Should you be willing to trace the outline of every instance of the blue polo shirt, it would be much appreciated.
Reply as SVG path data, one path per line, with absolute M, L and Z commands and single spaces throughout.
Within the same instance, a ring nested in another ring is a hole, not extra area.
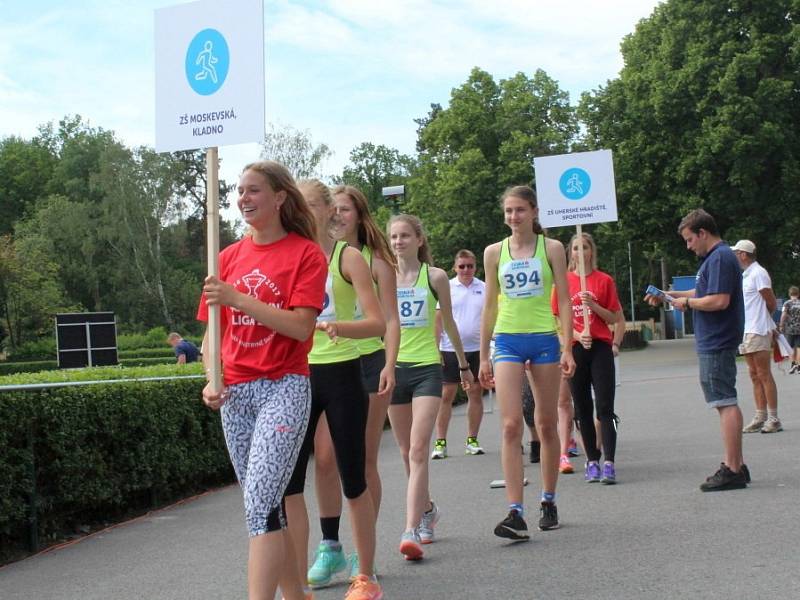
M 722 350 L 736 349 L 742 341 L 744 326 L 744 305 L 742 289 L 742 270 L 733 252 L 727 243 L 721 241 L 711 249 L 703 259 L 696 276 L 695 297 L 700 298 L 710 295 L 722 293 L 731 295 L 727 309 L 712 312 L 695 310 L 693 311 L 696 346 L 698 352 L 712 352 Z
M 176 358 L 182 354 L 186 355 L 186 363 L 197 362 L 199 355 L 199 350 L 194 344 L 186 340 L 181 340 L 174 348 Z

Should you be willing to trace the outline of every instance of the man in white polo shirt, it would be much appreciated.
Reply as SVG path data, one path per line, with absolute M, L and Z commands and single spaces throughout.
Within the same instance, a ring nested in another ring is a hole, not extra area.
M 739 352 L 745 356 L 753 386 L 755 405 L 755 414 L 751 422 L 742 429 L 745 434 L 759 431 L 763 433 L 772 433 L 782 431 L 782 426 L 777 414 L 777 387 L 771 372 L 771 349 L 776 325 L 771 315 L 776 309 L 777 301 L 772 289 L 770 275 L 756 260 L 756 246 L 751 240 L 740 240 L 732 248 L 743 270 L 742 277 L 745 316 L 744 337 Z
M 480 320 L 484 301 L 485 283 L 475 277 L 476 258 L 474 253 L 463 248 L 456 255 L 454 265 L 456 276 L 450 280 L 450 285 L 453 316 L 457 326 L 469 367 L 477 381 L 479 366 L 480 336 Z M 446 438 L 452 411 L 452 406 L 460 381 L 459 364 L 452 345 L 446 333 L 442 331 L 440 315 L 437 311 L 436 327 L 440 336 L 440 349 L 443 360 L 443 388 L 442 399 L 436 423 L 437 436 L 432 454 L 432 459 L 442 459 L 447 457 L 447 445 Z M 480 385 L 472 385 L 467 392 L 468 401 L 467 416 L 468 435 L 465 444 L 465 454 L 470 455 L 484 454 L 477 438 L 483 414 L 482 389 Z

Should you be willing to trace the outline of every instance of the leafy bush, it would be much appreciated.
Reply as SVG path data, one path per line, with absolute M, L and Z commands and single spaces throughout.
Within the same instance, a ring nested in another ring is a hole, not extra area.
M 56 360 L 56 346 L 54 337 L 48 337 L 38 340 L 24 343 L 9 351 L 9 360 L 18 361 Z
M 77 525 L 110 519 L 134 509 L 149 509 L 155 498 L 166 499 L 187 495 L 208 485 L 234 481 L 218 415 L 204 407 L 200 400 L 204 379 L 200 377 L 155 381 L 118 382 L 22 391 L 0 390 L 0 516 L 0 560 L 21 548 L 26 538 L 30 498 L 35 498 L 39 538 L 46 541 Z M 190 370 L 171 365 L 138 369 L 98 368 L 68 372 L 73 377 L 80 372 L 97 379 L 101 374 L 155 376 Z M 3 377 L 1 383 L 50 379 L 64 371 Z
M 20 362 L 0 362 L 0 377 L 11 374 L 20 373 L 32 373 L 36 372 L 56 369 L 58 368 L 58 364 L 56 360 L 48 360 L 44 361 Z
M 2 386 L 43 383 L 57 383 L 81 381 L 92 381 L 126 379 L 137 379 L 159 377 L 171 377 L 187 375 L 199 376 L 203 374 L 203 367 L 201 363 L 192 363 L 185 365 L 170 364 L 136 367 L 109 366 L 103 367 L 89 367 L 78 369 L 43 371 L 36 373 L 20 373 L 0 377 L 0 393 L 2 390 Z

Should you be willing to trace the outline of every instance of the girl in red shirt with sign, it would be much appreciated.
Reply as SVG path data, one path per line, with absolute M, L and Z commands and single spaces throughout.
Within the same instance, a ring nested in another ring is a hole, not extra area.
M 203 391 L 203 402 L 214 410 L 221 408 L 222 423 L 229 454 L 244 495 L 245 513 L 249 536 L 248 585 L 249 599 L 273 599 L 279 583 L 286 600 L 304 600 L 304 594 L 286 525 L 283 496 L 303 442 L 311 405 L 308 358 L 317 315 L 323 307 L 327 269 L 326 258 L 317 244 L 315 220 L 289 172 L 279 163 L 264 161 L 247 165 L 239 179 L 237 204 L 250 231 L 244 238 L 221 251 L 219 258 L 219 277 L 207 276 L 197 318 L 207 322 L 209 304 L 221 305 L 221 351 L 224 385 L 218 392 L 210 382 Z
M 583 443 L 587 457 L 585 481 L 615 484 L 616 417 L 614 413 L 615 385 L 614 357 L 618 355 L 621 339 L 624 334 L 624 326 L 615 325 L 613 335 L 609 326 L 625 322 L 614 281 L 609 275 L 597 269 L 597 255 L 595 243 L 591 235 L 583 233 L 580 242 L 577 235 L 573 236 L 568 247 L 569 270 L 567 277 L 573 313 L 573 353 L 576 365 L 575 375 L 569 381 Z M 603 454 L 605 460 L 601 471 L 599 463 L 601 453 L 597 446 L 593 414 L 592 389 L 594 389 L 597 416 L 600 422 Z M 586 292 L 581 292 L 580 276 L 578 272 L 579 248 L 581 241 L 583 245 Z M 589 319 L 589 331 L 584 331 L 583 306 L 588 307 Z M 552 309 L 556 315 L 559 309 L 555 294 L 552 301 Z

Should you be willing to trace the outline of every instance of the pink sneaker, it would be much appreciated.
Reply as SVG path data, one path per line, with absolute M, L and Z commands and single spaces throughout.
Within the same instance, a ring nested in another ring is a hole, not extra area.
M 559 468 L 559 472 L 563 474 L 569 474 L 574 473 L 574 469 L 571 463 L 568 455 L 564 454 L 560 456 Z

